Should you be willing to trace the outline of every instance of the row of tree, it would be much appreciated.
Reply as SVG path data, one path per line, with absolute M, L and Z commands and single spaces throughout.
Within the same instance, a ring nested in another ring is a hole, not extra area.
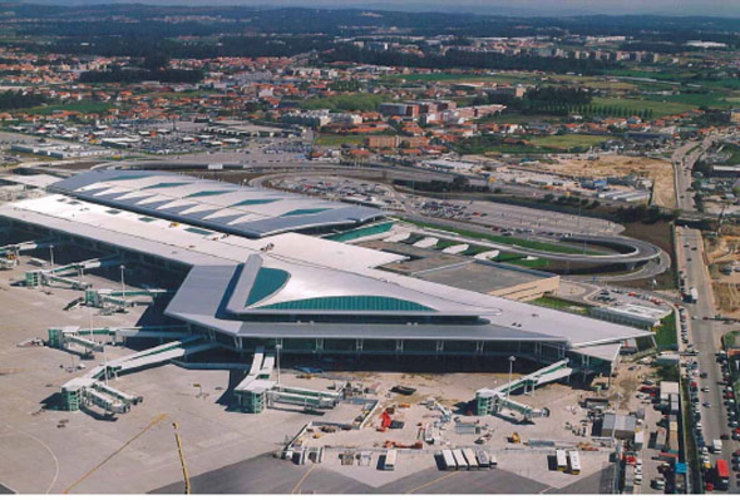
M 411 54 L 394 51 L 373 51 L 363 49 L 351 44 L 341 44 L 333 50 L 321 54 L 321 59 L 325 62 L 349 62 L 389 66 L 423 67 L 440 69 L 459 68 L 471 68 L 513 70 L 536 70 L 560 73 L 575 72 L 583 74 L 602 74 L 606 69 L 621 67 L 618 63 L 596 60 L 576 60 L 526 55 L 509 56 L 504 54 L 485 52 L 472 52 L 457 50 L 449 50 L 443 55 L 429 54 L 425 55 Z
M 11 90 L 0 93 L 0 110 L 12 110 L 33 107 L 44 103 L 46 100 L 42 95 L 34 93 L 29 93 L 22 91 L 12 91 Z

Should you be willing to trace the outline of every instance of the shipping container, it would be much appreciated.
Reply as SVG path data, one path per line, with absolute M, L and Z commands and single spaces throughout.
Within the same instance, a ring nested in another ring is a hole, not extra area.
M 446 449 L 442 451 L 442 462 L 445 470 L 457 470 L 457 465 L 455 459 L 453 455 L 452 450 Z
M 478 466 L 481 468 L 487 468 L 491 466 L 491 462 L 488 454 L 485 450 L 479 449 L 476 452 L 476 458 L 478 462 Z
M 468 465 L 468 470 L 478 470 L 478 462 L 475 453 L 470 448 L 466 448 L 462 450 L 465 459 Z
M 580 457 L 578 451 L 569 451 L 567 455 L 569 464 L 569 472 L 576 475 L 580 474 L 581 470 Z
M 457 469 L 462 470 L 467 470 L 467 463 L 461 450 L 460 449 L 456 449 L 454 450 L 453 451 L 453 456 L 455 460 L 457 468 Z
M 568 467 L 567 459 L 565 450 L 557 449 L 556 452 L 556 462 L 558 471 L 566 471 Z
M 383 467 L 384 470 L 390 471 L 395 470 L 396 463 L 397 459 L 397 450 L 393 449 L 388 450 L 385 456 Z

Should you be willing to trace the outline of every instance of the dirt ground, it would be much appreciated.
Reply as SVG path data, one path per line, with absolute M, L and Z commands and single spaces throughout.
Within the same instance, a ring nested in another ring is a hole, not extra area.
M 740 272 L 733 272 L 729 275 L 721 272 L 721 268 L 734 262 L 740 262 L 740 226 L 725 226 L 726 233 L 715 239 L 707 240 L 707 256 L 709 261 L 713 287 L 718 306 L 724 315 L 740 319 Z
M 570 175 L 582 177 L 592 177 L 623 176 L 631 174 L 652 179 L 654 183 L 654 203 L 661 206 L 670 207 L 675 207 L 676 199 L 673 168 L 669 161 L 616 155 L 603 155 L 594 160 L 578 159 L 574 158 L 560 159 L 552 164 L 542 164 L 541 167 L 546 171 L 558 174 Z

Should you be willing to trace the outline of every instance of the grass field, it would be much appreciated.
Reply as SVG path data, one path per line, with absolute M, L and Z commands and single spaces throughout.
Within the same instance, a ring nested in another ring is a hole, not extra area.
M 530 302 L 531 304 L 553 309 L 560 310 L 576 314 L 584 315 L 588 315 L 590 307 L 577 303 L 551 296 L 544 296 Z
M 554 135 L 534 138 L 530 141 L 538 146 L 549 148 L 555 148 L 569 150 L 573 148 L 586 148 L 600 144 L 611 138 L 609 136 L 605 136 L 578 134 L 565 134 L 563 135 Z
M 408 82 L 449 82 L 447 83 L 474 81 L 504 83 L 514 83 L 532 81 L 539 81 L 539 76 L 527 73 L 507 74 L 499 74 L 491 75 L 487 74 L 465 73 L 431 73 L 429 74 L 391 75 L 382 77 L 383 80 L 394 80 L 403 79 Z
M 461 230 L 442 225 L 416 222 L 402 219 L 405 222 L 421 227 L 452 232 L 464 237 L 485 240 L 497 243 L 516 246 L 526 249 L 538 250 L 556 253 L 569 254 L 583 254 L 582 249 L 563 245 L 535 240 L 528 240 L 520 238 L 493 235 L 474 231 Z M 587 251 L 585 255 L 598 255 L 599 253 Z M 408 244 L 408 241 L 403 242 Z
M 736 146 L 732 144 L 726 144 L 723 149 L 722 152 L 726 154 L 729 153 L 730 155 L 729 159 L 721 163 L 727 165 L 740 165 L 740 147 Z
M 391 98 L 388 94 L 349 93 L 328 97 L 307 99 L 300 104 L 301 108 L 306 109 L 326 109 L 342 111 L 374 111 L 380 103 L 385 102 Z
M 732 104 L 728 102 L 727 97 L 724 93 L 714 92 L 709 92 L 705 93 L 684 93 L 676 95 L 662 96 L 651 96 L 646 99 L 653 101 L 662 101 L 685 104 L 697 107 L 705 106 L 706 107 L 730 107 Z
M 318 146 L 340 146 L 344 144 L 360 145 L 364 143 L 366 135 L 348 135 L 326 134 L 322 134 L 316 139 L 315 144 Z
M 677 339 L 675 311 L 673 311 L 670 315 L 665 317 L 662 321 L 661 325 L 656 332 L 655 338 L 658 349 L 673 349 L 677 344 Z
M 653 111 L 653 118 L 657 118 L 663 116 L 681 113 L 698 107 L 697 105 L 675 102 L 639 99 L 607 98 L 599 97 L 592 100 L 593 106 L 614 106 L 627 109 L 632 113 L 638 113 L 645 109 Z
M 16 111 L 45 115 L 51 114 L 58 111 L 66 111 L 84 113 L 102 113 L 113 107 L 113 105 L 109 103 L 89 101 L 66 104 L 55 104 L 38 106 Z

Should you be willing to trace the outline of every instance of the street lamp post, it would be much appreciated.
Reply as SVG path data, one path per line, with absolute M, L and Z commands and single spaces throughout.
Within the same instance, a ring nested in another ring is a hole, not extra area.
M 280 351 L 282 347 L 282 343 L 277 343 L 276 346 L 277 357 L 276 358 L 277 378 L 277 385 L 280 386 Z
M 52 243 L 50 246 L 49 244 L 50 254 L 50 263 L 52 270 L 54 267 L 54 254 L 53 249 L 54 251 L 54 246 Z
M 125 284 L 124 277 L 125 265 L 121 264 L 120 267 L 121 285 L 122 299 L 125 300 Z
M 510 364 L 509 374 L 509 378 L 507 388 L 507 399 L 509 399 L 510 395 L 512 378 L 513 370 L 513 364 L 516 360 L 515 356 L 511 355 L 508 359 Z

